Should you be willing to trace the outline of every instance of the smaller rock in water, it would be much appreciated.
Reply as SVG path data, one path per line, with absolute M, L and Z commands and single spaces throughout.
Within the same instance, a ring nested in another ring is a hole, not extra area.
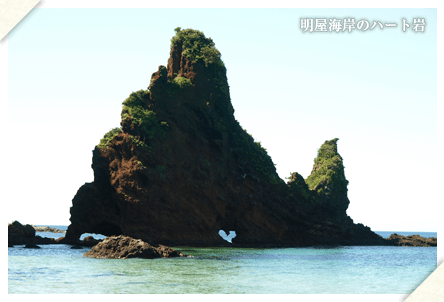
M 37 235 L 33 240 L 34 243 L 37 244 L 55 244 L 57 243 L 54 238 L 40 237 L 42 236 Z
M 40 249 L 41 247 L 34 244 L 26 244 L 24 248 L 35 249 Z
M 391 242 L 395 245 L 402 246 L 408 246 L 427 247 L 436 247 L 437 245 L 437 238 L 433 237 L 425 238 L 418 235 L 403 236 L 395 233 L 390 235 L 391 236 L 385 240 L 387 240 Z
M 17 221 L 12 222 L 14 223 L 9 223 L 8 226 L 8 244 L 14 245 L 20 245 L 24 244 L 33 243 L 33 240 L 35 236 L 35 231 L 34 229 L 30 224 L 24 225 Z
M 13 223 L 8 224 L 8 234 L 11 233 L 18 234 L 25 238 L 31 238 L 35 237 L 35 229 L 30 225 L 29 224 L 23 225 L 19 222 L 18 221 L 14 221 Z
M 31 225 L 35 230 L 37 232 L 44 232 L 61 233 L 66 233 L 66 231 L 55 228 L 52 228 L 48 226 L 40 227 L 34 226 L 36 225 Z
M 92 236 L 88 236 L 83 239 L 83 244 L 81 245 L 86 246 L 92 246 L 90 247 L 94 246 L 102 241 L 102 240 L 93 239 L 95 238 Z
M 127 259 L 130 258 L 143 258 L 147 259 L 177 257 L 186 257 L 188 256 L 167 246 L 161 245 L 157 247 L 153 246 L 150 244 L 139 239 L 135 239 L 131 237 L 121 235 L 119 236 L 112 236 L 108 237 L 96 245 L 88 252 L 84 254 L 84 257 L 101 258 Z

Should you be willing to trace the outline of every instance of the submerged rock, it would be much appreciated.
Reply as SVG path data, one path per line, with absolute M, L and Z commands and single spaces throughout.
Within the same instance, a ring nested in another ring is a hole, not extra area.
M 88 236 L 83 239 L 82 246 L 89 246 L 91 247 L 103 241 L 104 240 L 94 239 L 93 236 Z
M 415 235 L 403 236 L 395 233 L 390 235 L 391 236 L 385 240 L 390 241 L 393 245 L 402 246 L 427 247 L 436 247 L 437 245 L 437 238 L 433 237 L 426 238 L 419 235 Z
M 64 242 L 75 242 L 84 233 L 130 236 L 154 244 L 205 246 L 303 246 L 326 245 L 388 245 L 389 243 L 363 225 L 355 224 L 346 213 L 349 202 L 342 158 L 337 151 L 337 139 L 325 142 L 320 149 L 311 175 L 305 180 L 295 172 L 287 184 L 280 178 L 266 149 L 245 130 L 234 117 L 225 66 L 213 41 L 197 30 L 177 28 L 171 43 L 171 49 L 167 67 L 161 66 L 152 76 L 148 89 L 134 92 L 124 101 L 121 116 L 121 128 L 116 128 L 105 134 L 93 151 L 94 182 L 81 186 L 72 202 L 70 223 Z M 231 244 L 222 239 L 218 234 L 220 230 L 237 232 Z
M 38 235 L 33 239 L 33 242 L 36 244 L 57 244 L 58 242 L 53 238 L 42 237 Z
M 63 244 L 73 245 L 72 249 L 73 248 L 77 247 L 75 246 L 86 247 L 91 247 L 103 241 L 102 239 L 96 239 L 92 236 L 87 236 L 89 237 L 86 237 L 82 240 L 76 239 L 78 240 L 70 240 L 63 237 L 56 239 L 56 243 Z
M 70 248 L 71 249 L 83 249 L 84 247 L 83 246 L 75 245 Z
M 84 257 L 101 258 L 115 258 L 119 259 L 136 258 L 143 258 L 148 259 L 159 258 L 182 257 L 186 257 L 187 255 L 166 246 L 160 245 L 156 247 L 139 239 L 134 239 L 127 236 L 119 235 L 121 236 L 114 236 L 108 237 L 96 245 L 88 252 L 84 254 Z
M 26 244 L 24 248 L 33 249 L 41 249 L 41 247 L 36 245 L 37 244 L 30 243 L 32 244 Z

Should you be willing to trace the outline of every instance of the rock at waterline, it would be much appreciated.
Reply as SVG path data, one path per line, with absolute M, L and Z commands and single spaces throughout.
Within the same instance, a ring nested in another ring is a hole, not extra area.
M 8 244 L 13 245 L 20 245 L 24 244 L 33 243 L 33 239 L 35 238 L 35 230 L 31 225 L 27 224 L 28 225 L 23 225 L 19 222 L 18 221 L 14 221 L 14 222 L 8 224 Z
M 30 225 L 29 224 L 23 225 L 19 222 L 17 221 L 11 222 L 13 223 L 8 224 L 8 234 L 13 233 L 13 234 L 17 234 L 25 238 L 34 238 L 35 236 L 35 229 Z
M 76 245 L 75 245 L 70 248 L 71 249 L 83 249 L 84 247 Z
M 36 232 L 43 232 L 60 233 L 66 233 L 66 231 L 60 229 L 54 228 L 48 227 L 50 226 L 38 227 L 34 225 L 30 225 L 35 229 Z
M 436 247 L 437 245 L 437 238 L 433 237 L 425 238 L 418 235 L 403 236 L 395 233 L 390 235 L 390 237 L 386 239 L 388 241 L 398 246 L 404 246 L 425 247 Z
M 127 259 L 130 258 L 143 258 L 148 259 L 159 258 L 182 257 L 189 256 L 163 245 L 156 247 L 139 239 L 135 239 L 131 237 L 121 235 L 119 236 L 112 236 L 108 237 L 96 245 L 88 252 L 84 254 L 84 257 L 101 258 Z
M 33 249 L 39 249 L 42 247 L 35 245 L 37 244 L 26 244 L 24 248 Z

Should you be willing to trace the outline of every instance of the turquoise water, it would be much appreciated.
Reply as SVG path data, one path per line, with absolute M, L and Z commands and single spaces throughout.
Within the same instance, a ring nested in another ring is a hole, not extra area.
M 187 254 L 191 254 L 195 258 L 147 259 L 100 259 L 84 258 L 83 254 L 90 248 L 72 249 L 67 245 L 41 245 L 42 249 L 24 249 L 22 245 L 8 249 L 8 293 L 138 293 L 142 294 L 191 293 L 211 293 L 262 294 L 266 293 L 311 294 L 344 294 L 348 293 L 377 294 L 409 294 L 431 274 L 436 268 L 437 247 L 358 247 L 253 249 L 249 248 L 203 248 L 183 247 L 177 248 Z M 65 234 L 37 233 L 42 236 L 48 234 L 56 238 Z

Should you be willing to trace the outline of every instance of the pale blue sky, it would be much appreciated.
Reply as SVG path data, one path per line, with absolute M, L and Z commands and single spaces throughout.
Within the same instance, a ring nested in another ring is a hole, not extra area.
M 214 40 L 225 62 L 236 119 L 268 150 L 282 179 L 296 170 L 306 178 L 310 173 L 317 150 L 324 141 L 339 137 L 338 148 L 344 160 L 349 187 L 350 206 L 347 212 L 355 222 L 360 222 L 377 231 L 437 231 L 437 221 L 433 209 L 437 203 L 437 54 L 436 9 L 92 9 L 59 9 L 34 9 L 8 36 L 9 80 L 9 126 L 14 129 L 9 138 L 11 145 L 8 170 L 11 206 L 7 219 L 37 224 L 69 224 L 71 200 L 82 183 L 94 180 L 91 165 L 91 151 L 106 131 L 119 125 L 122 101 L 133 91 L 147 88 L 151 75 L 160 66 L 168 63 L 170 41 L 176 27 L 199 29 Z M 396 28 L 375 28 L 366 32 L 302 33 L 299 18 L 351 18 L 398 24 Z M 417 16 L 426 20 L 425 33 L 403 32 L 401 26 L 404 17 L 410 25 Z

